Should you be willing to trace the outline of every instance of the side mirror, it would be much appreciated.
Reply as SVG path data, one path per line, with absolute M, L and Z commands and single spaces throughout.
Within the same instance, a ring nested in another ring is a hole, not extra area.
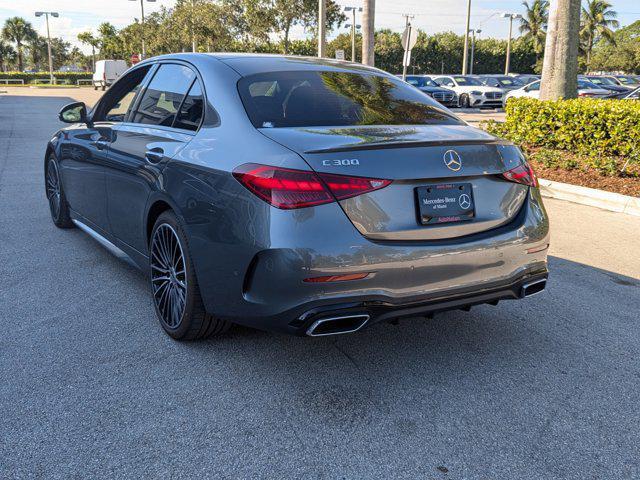
M 59 120 L 66 123 L 88 123 L 87 112 L 86 105 L 82 102 L 75 102 L 65 106 L 60 110 L 59 115 Z

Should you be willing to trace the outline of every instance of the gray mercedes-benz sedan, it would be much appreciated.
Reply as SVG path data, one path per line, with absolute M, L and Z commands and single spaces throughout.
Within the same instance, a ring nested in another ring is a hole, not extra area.
M 195 339 L 224 332 L 233 322 L 262 329 L 314 336 L 353 332 L 371 323 L 404 317 L 429 316 L 436 312 L 530 296 L 546 288 L 549 226 L 535 175 L 518 147 L 466 124 L 421 91 L 382 71 L 352 63 L 306 58 L 244 54 L 177 54 L 152 58 L 134 66 L 111 87 L 90 112 L 81 102 L 63 107 L 59 119 L 72 125 L 57 132 L 47 146 L 44 162 L 47 195 L 53 221 L 60 228 L 77 226 L 147 273 L 157 316 L 166 333 L 177 339 Z

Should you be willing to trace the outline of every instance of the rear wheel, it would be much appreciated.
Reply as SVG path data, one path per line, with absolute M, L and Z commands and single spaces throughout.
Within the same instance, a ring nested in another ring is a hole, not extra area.
M 156 222 L 152 231 L 149 248 L 150 266 L 150 278 L 156 314 L 164 330 L 172 337 L 179 340 L 188 340 L 205 338 L 221 334 L 227 331 L 231 323 L 214 317 L 205 311 L 189 250 L 187 238 L 177 217 L 173 212 L 168 211 L 161 214 Z
M 53 155 L 47 159 L 45 178 L 46 195 L 49 203 L 51 217 L 55 225 L 60 228 L 72 228 L 74 225 L 71 220 L 69 208 L 64 192 L 60 178 L 59 170 L 57 162 Z

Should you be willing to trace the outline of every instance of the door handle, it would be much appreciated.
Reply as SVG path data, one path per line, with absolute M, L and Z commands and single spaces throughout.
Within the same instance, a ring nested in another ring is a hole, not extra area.
M 108 142 L 105 138 L 101 138 L 97 140 L 93 142 L 92 141 L 92 145 L 99 150 L 102 150 L 108 147 Z
M 145 157 L 148 162 L 151 163 L 155 164 L 160 162 L 164 157 L 164 151 L 162 148 L 156 147 L 149 150 L 145 153 Z

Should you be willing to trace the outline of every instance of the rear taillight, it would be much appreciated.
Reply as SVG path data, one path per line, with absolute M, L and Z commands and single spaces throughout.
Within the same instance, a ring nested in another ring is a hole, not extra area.
M 293 209 L 319 205 L 348 198 L 380 189 L 389 185 L 391 181 L 387 180 L 319 173 L 255 164 L 245 164 L 234 169 L 233 175 L 240 183 L 260 198 L 275 207 L 282 209 Z
M 538 187 L 538 182 L 534 172 L 531 166 L 527 163 L 523 163 L 516 167 L 503 173 L 502 176 L 506 179 L 513 182 L 522 184 L 534 187 Z

